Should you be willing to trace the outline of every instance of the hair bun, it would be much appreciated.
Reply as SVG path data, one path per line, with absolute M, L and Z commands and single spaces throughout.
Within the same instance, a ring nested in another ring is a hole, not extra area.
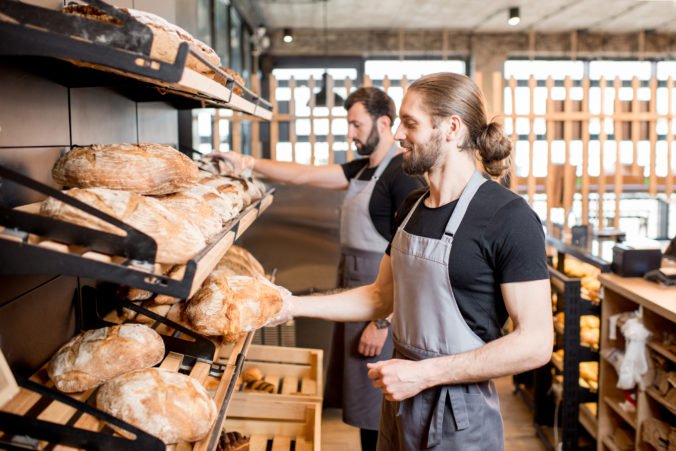
M 513 147 L 511 140 L 506 137 L 500 124 L 492 120 L 477 137 L 475 144 L 478 150 L 483 165 L 487 173 L 494 177 L 499 177 L 509 168 L 510 164 L 509 158 Z

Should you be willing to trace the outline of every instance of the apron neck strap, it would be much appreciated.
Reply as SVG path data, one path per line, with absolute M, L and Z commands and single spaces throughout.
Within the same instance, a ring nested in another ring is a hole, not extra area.
M 478 170 L 475 170 L 468 183 L 462 193 L 445 229 L 445 234 L 453 237 L 457 231 L 458 228 L 464 217 L 470 203 L 476 193 L 482 184 L 486 182 L 486 180 Z
M 371 180 L 377 180 L 382 174 L 387 167 L 394 156 L 398 148 L 398 144 L 395 142 L 390 148 L 378 166 Z
M 418 199 L 413 206 L 409 211 L 403 222 L 402 222 L 400 227 L 403 229 L 407 224 L 409 220 L 420 203 L 427 195 L 429 192 L 429 190 L 426 190 Z

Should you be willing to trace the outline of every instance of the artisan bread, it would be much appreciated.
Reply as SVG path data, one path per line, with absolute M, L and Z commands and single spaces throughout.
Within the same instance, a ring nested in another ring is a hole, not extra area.
M 215 404 L 200 383 L 190 376 L 160 368 L 150 368 L 125 374 L 106 383 L 100 388 L 96 398 L 96 404 L 98 408 L 161 439 L 166 444 L 172 444 L 181 441 L 191 442 L 200 440 L 208 434 L 215 420 L 217 411 Z M 130 434 L 115 428 L 123 435 L 127 436 Z
M 184 312 L 184 317 L 198 333 L 211 336 L 221 335 L 225 340 L 234 340 L 242 334 L 262 327 L 281 310 L 282 300 L 279 291 L 255 278 L 242 276 L 232 276 L 227 278 L 209 277 L 205 283 L 189 301 Z
M 220 214 L 208 203 L 200 196 L 189 191 L 185 191 L 159 198 L 160 202 L 167 208 L 178 216 L 182 216 L 194 224 L 200 230 L 206 241 L 210 240 L 221 231 L 223 224 Z
M 202 184 L 197 184 L 184 191 L 184 193 L 194 195 L 200 197 L 203 201 L 211 206 L 218 214 L 223 223 L 230 221 L 237 216 L 243 207 L 243 199 L 236 193 L 221 193 L 214 187 Z
M 195 38 L 184 29 L 156 15 L 147 12 L 126 8 L 118 8 L 124 13 L 130 15 L 139 22 L 149 27 L 153 35 L 153 40 L 150 55 L 153 59 L 173 63 L 175 60 L 179 45 L 183 42 L 187 42 L 192 50 L 199 54 L 216 67 L 220 67 L 220 59 L 214 50 L 201 41 Z M 95 7 L 87 5 L 68 5 L 61 10 L 65 13 L 81 16 L 89 19 L 109 23 L 120 24 L 118 20 Z M 210 77 L 214 76 L 214 71 L 189 53 L 186 63 L 186 67 Z
M 65 187 L 91 188 L 96 187 L 128 191 L 148 195 L 164 195 L 174 193 L 190 187 L 198 181 L 199 169 L 187 156 L 168 146 L 156 144 L 115 144 L 103 145 L 98 144 L 90 146 L 74 148 L 58 159 L 51 173 L 56 182 Z
M 218 263 L 215 268 L 213 277 L 232 276 L 236 275 L 253 277 L 265 275 L 264 269 L 258 260 L 245 249 L 234 244 L 226 253 Z
M 157 243 L 157 251 L 156 262 L 171 264 L 182 264 L 197 254 L 206 244 L 202 233 L 187 219 L 166 209 L 159 200 L 124 191 L 119 191 L 100 188 L 79 189 L 75 187 L 65 193 L 116 218 L 152 237 Z M 40 214 L 87 227 L 120 235 L 124 234 L 121 230 L 78 209 L 52 198 L 49 198 L 42 203 Z
M 240 211 L 247 205 L 251 204 L 251 197 L 246 192 L 241 184 L 224 177 L 209 174 L 208 176 L 202 176 L 199 180 L 199 184 L 209 186 L 215 188 L 222 196 L 231 198 L 233 202 L 237 202 L 238 211 Z
M 132 371 L 150 367 L 160 362 L 164 356 L 164 344 L 159 334 L 149 327 L 138 324 L 125 324 L 98 329 L 90 330 L 76 336 L 57 351 L 50 361 L 48 367 L 48 375 L 60 391 L 71 393 L 84 391 L 95 387 L 119 375 Z

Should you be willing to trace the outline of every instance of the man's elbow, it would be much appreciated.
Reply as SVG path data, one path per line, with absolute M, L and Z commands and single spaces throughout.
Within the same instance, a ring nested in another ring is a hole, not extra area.
M 551 359 L 553 348 L 553 330 L 548 330 L 539 334 L 533 338 L 533 342 L 531 350 L 529 354 L 529 366 L 533 369 L 541 367 L 548 363 Z

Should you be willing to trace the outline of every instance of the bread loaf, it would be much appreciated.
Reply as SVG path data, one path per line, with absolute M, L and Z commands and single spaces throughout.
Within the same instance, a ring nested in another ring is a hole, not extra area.
M 240 246 L 232 245 L 216 266 L 213 277 L 222 277 L 221 274 L 226 276 L 237 275 L 253 277 L 260 276 L 264 276 L 265 272 L 261 264 L 246 250 Z
M 143 196 L 134 193 L 98 188 L 82 189 L 74 188 L 65 193 L 128 224 L 153 238 L 157 243 L 157 252 L 156 261 L 160 263 L 182 264 L 197 254 L 206 244 L 201 232 L 188 220 L 169 211 L 157 199 Z M 121 230 L 80 210 L 49 197 L 42 203 L 40 213 L 47 216 L 95 229 L 120 235 L 124 234 Z
M 208 434 L 215 420 L 217 411 L 215 404 L 198 381 L 186 375 L 159 368 L 151 368 L 143 370 L 135 371 L 115 378 L 101 387 L 97 395 L 96 404 L 98 408 L 161 439 L 166 445 L 182 441 L 190 442 L 200 440 Z M 127 437 L 130 434 L 117 430 Z
M 213 187 L 223 196 L 228 197 L 232 197 L 233 201 L 238 203 L 238 209 L 240 212 L 243 208 L 251 203 L 251 197 L 246 192 L 241 184 L 224 177 L 212 175 L 208 175 L 199 179 L 199 184 Z
M 254 278 L 239 276 L 233 276 L 226 279 L 216 278 L 209 278 L 205 283 L 189 301 L 185 309 L 184 316 L 198 333 L 213 336 L 220 335 L 229 340 L 233 340 L 242 333 L 251 331 L 263 326 L 281 309 L 282 301 L 280 293 L 275 289 Z
M 157 144 L 118 144 L 98 145 L 74 148 L 60 158 L 53 167 L 52 174 L 55 181 L 62 186 L 84 188 L 99 187 L 111 189 L 130 191 L 140 194 L 151 195 L 164 195 L 178 192 L 195 184 L 200 176 L 197 166 L 185 155 L 170 147 Z
M 244 370 L 241 375 L 242 381 L 246 383 L 254 382 L 263 379 L 263 372 L 257 367 L 253 366 Z
M 137 324 L 123 324 L 84 332 L 75 337 L 59 349 L 49 362 L 48 374 L 58 390 L 65 392 L 79 392 L 93 388 L 112 378 L 131 371 L 147 368 L 159 363 L 164 356 L 164 344 L 159 334 L 148 327 Z
M 219 214 L 209 203 L 205 202 L 203 198 L 189 191 L 185 191 L 159 198 L 160 202 L 167 208 L 178 216 L 182 216 L 194 224 L 200 230 L 206 241 L 210 240 L 222 230 L 223 222 Z
M 250 439 L 244 436 L 240 433 L 236 431 L 227 431 L 223 430 L 220 435 L 219 440 L 216 451 L 249 451 L 249 443 Z
M 175 60 L 179 45 L 183 42 L 187 42 L 191 49 L 195 51 L 216 67 L 220 67 L 220 59 L 215 51 L 182 28 L 170 23 L 164 19 L 151 13 L 125 8 L 118 8 L 124 13 L 130 15 L 136 20 L 149 27 L 153 34 L 153 40 L 150 55 L 153 59 L 173 63 Z M 119 24 L 118 20 L 95 7 L 87 5 L 69 5 L 63 8 L 63 12 L 103 22 Z M 214 71 L 189 53 L 186 63 L 186 67 L 210 77 L 214 77 Z
M 236 217 L 243 208 L 243 199 L 236 193 L 221 193 L 215 188 L 211 186 L 201 184 L 196 184 L 183 192 L 193 195 L 198 196 L 205 202 L 211 206 L 219 215 L 222 222 L 224 223 L 229 221 Z

